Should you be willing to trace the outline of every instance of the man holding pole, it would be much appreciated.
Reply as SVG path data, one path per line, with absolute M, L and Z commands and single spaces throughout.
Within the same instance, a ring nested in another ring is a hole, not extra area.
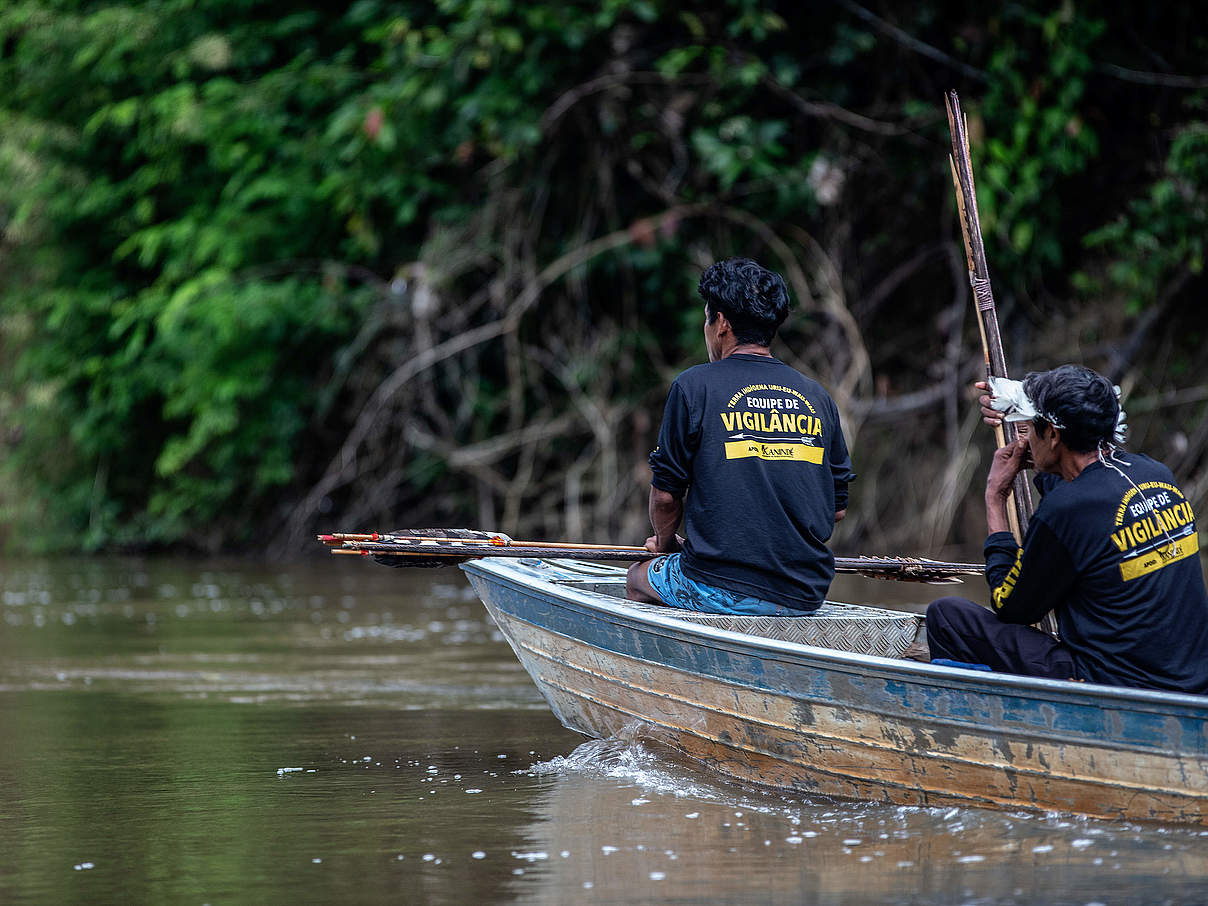
M 1208 601 L 1198 557 L 1198 537 L 1193 510 L 1166 466 L 1138 453 L 1122 453 L 1123 416 L 1115 389 L 1107 379 L 1082 366 L 1067 365 L 1017 381 L 994 381 L 995 397 L 982 403 L 987 422 L 1030 420 L 1028 435 L 996 451 L 986 484 L 986 575 L 992 591 L 992 612 L 966 599 L 951 597 L 932 602 L 926 613 L 928 642 L 932 658 L 979 664 L 1007 673 L 1203 694 L 1208 690 Z M 1021 548 L 1010 532 L 1004 508 L 1014 480 L 1030 458 L 1044 496 L 1030 522 Z M 1051 610 L 1056 612 L 1061 640 L 1030 626 Z
M 652 478 L 648 509 L 654 531 L 645 548 L 665 556 L 633 565 L 628 572 L 627 596 L 633 600 L 722 614 L 789 615 L 818 609 L 834 576 L 834 557 L 826 545 L 836 522 L 846 514 L 849 482 L 854 478 L 835 403 L 821 385 L 771 356 L 770 343 L 787 315 L 790 297 L 782 277 L 749 259 L 735 258 L 712 264 L 700 277 L 699 292 L 705 302 L 704 338 L 710 361 L 681 373 L 670 387 L 656 449 L 650 455 Z M 686 515 L 686 541 L 675 534 Z

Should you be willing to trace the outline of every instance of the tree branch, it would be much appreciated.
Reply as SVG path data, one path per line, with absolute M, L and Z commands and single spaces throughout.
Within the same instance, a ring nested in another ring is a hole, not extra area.
M 837 0 L 839 5 L 908 49 L 916 53 L 952 68 L 969 78 L 982 82 L 988 81 L 988 74 L 984 71 L 954 58 L 941 50 L 916 38 L 900 28 L 877 16 L 869 10 L 849 0 Z

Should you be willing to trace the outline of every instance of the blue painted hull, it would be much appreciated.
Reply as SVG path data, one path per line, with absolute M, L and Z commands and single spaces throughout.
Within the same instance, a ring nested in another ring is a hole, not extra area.
M 694 624 L 663 613 L 641 612 L 533 561 L 476 560 L 461 567 L 559 719 L 569 728 L 600 738 L 634 732 L 673 747 L 723 773 L 747 781 L 794 791 L 924 805 L 952 804 L 1066 811 L 1098 816 L 1208 824 L 1208 698 L 973 672 L 784 642 Z

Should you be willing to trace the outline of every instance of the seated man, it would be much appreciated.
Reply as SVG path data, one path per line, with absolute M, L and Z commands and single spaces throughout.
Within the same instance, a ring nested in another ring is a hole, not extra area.
M 835 403 L 821 385 L 770 355 L 770 343 L 787 314 L 789 299 L 783 278 L 746 258 L 722 261 L 705 269 L 698 288 L 705 303 L 704 337 L 710 361 L 679 374 L 670 388 L 656 449 L 649 456 L 653 476 L 648 506 L 655 534 L 646 541 L 647 550 L 668 555 L 632 566 L 627 575 L 628 598 L 706 612 L 764 615 L 798 614 L 819 608 L 834 574 L 834 558 L 825 543 L 846 511 L 848 483 L 854 478 Z M 686 513 L 686 541 L 675 534 Z
M 1014 392 L 1016 416 L 1032 417 L 1027 436 L 995 452 L 985 489 L 989 536 L 985 544 L 986 576 L 992 591 L 992 612 L 960 597 L 934 601 L 925 613 L 931 657 L 984 664 L 999 672 L 1203 694 L 1208 690 L 1208 598 L 1201 571 L 1194 513 L 1167 467 L 1143 455 L 1119 451 L 1113 441 L 1121 412 L 1115 389 L 1108 380 L 1083 366 L 1065 365 L 1046 373 L 1030 374 Z M 1030 455 L 1043 497 L 1030 521 L 1021 550 L 1009 530 L 1004 507 L 1016 476 Z M 1031 626 L 1050 611 L 1056 611 L 1061 641 Z

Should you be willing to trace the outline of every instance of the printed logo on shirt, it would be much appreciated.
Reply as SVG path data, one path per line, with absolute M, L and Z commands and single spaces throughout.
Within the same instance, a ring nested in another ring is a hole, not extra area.
M 992 591 L 992 601 L 996 610 L 1001 610 L 1013 592 L 1021 571 L 1023 551 L 1021 547 L 1017 552 L 1014 563 L 1007 575 Z
M 1150 481 L 1131 488 L 1125 493 L 1117 510 L 1111 540 L 1121 554 L 1120 571 L 1125 582 L 1156 572 L 1169 564 L 1196 555 L 1199 549 L 1195 518 L 1190 504 L 1178 488 L 1166 482 Z
M 824 455 L 823 424 L 811 402 L 797 390 L 777 384 L 752 384 L 741 389 L 730 398 L 727 411 L 719 413 L 726 435 L 724 450 L 727 460 L 755 457 L 767 461 L 794 461 L 821 464 Z

